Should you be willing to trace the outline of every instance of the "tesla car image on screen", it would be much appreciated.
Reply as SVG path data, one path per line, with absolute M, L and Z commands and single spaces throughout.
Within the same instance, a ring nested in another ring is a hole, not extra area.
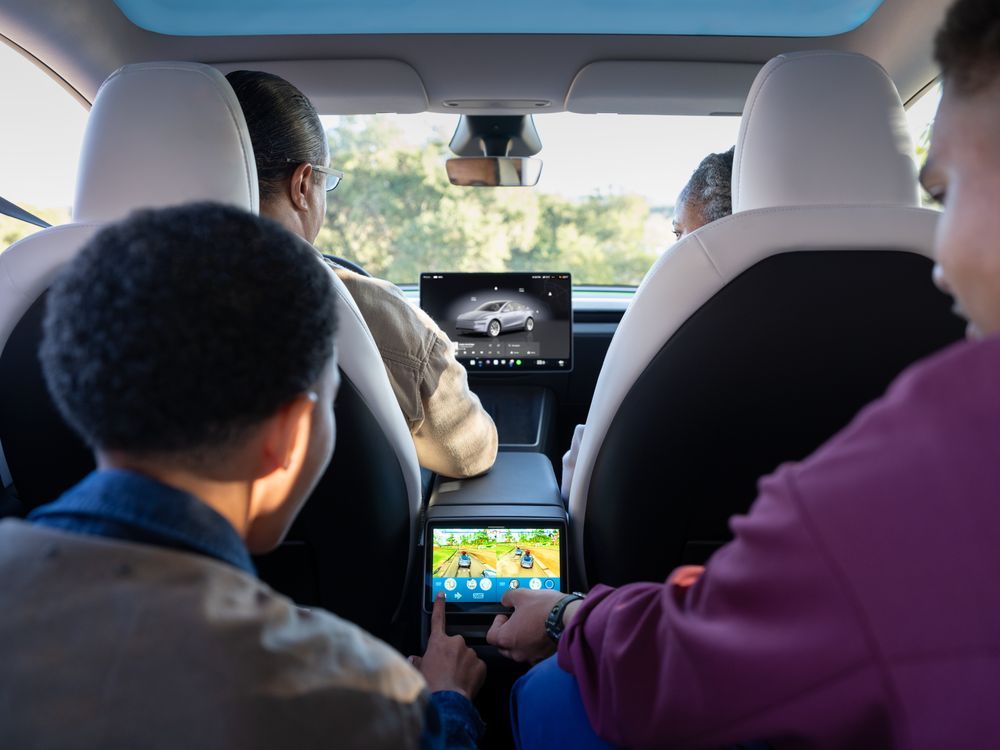
M 433 530 L 430 569 L 432 598 L 443 590 L 447 601 L 459 603 L 499 603 L 508 589 L 524 587 L 536 590 L 560 590 L 560 567 L 559 530 L 551 528 L 526 529 L 522 528 L 489 527 L 485 528 L 437 528 Z
M 477 371 L 516 370 L 570 370 L 572 345 L 571 280 L 569 274 L 552 273 L 509 272 L 505 273 L 425 273 L 420 276 L 420 305 L 456 344 L 456 356 L 466 367 Z
M 534 330 L 533 309 L 526 305 L 512 300 L 494 300 L 482 304 L 473 309 L 458 316 L 456 322 L 456 329 L 463 332 L 478 333 L 494 337 L 510 332 L 521 330 L 529 332 Z

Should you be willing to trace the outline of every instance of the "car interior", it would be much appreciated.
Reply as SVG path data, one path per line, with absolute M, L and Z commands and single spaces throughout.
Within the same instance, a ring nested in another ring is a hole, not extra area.
M 543 12 L 513 1 L 508 15 L 465 9 L 444 0 L 401 13 L 386 1 L 323 9 L 303 0 L 257 3 L 251 13 L 232 0 L 181 4 L 157 0 L 6 0 L 0 7 L 0 41 L 49 76 L 88 112 L 70 221 L 34 232 L 0 251 L 0 470 L 4 514 L 20 516 L 59 495 L 94 467 L 89 451 L 61 420 L 45 389 L 37 356 L 46 291 L 61 268 L 99 228 L 141 207 L 214 199 L 259 212 L 256 166 L 245 121 L 224 73 L 239 69 L 271 71 L 298 86 L 326 118 L 435 112 L 454 127 L 449 161 L 435 166 L 452 191 L 530 191 L 545 181 L 545 122 L 559 115 L 730 118 L 736 128 L 731 214 L 664 247 L 635 282 L 602 287 L 567 267 L 477 267 L 468 263 L 419 268 L 419 278 L 391 279 L 455 339 L 470 384 L 497 425 L 501 449 L 493 469 L 479 478 L 455 479 L 423 471 L 370 330 L 345 286 L 337 280 L 339 361 L 343 382 L 335 407 L 340 439 L 332 463 L 280 549 L 255 560 L 262 579 L 304 607 L 322 607 L 358 624 L 406 653 L 417 653 L 427 634 L 430 597 L 444 589 L 449 599 L 449 632 L 461 633 L 486 658 L 491 678 L 477 702 L 490 729 L 486 746 L 508 747 L 507 704 L 511 682 L 522 670 L 485 645 L 485 634 L 506 585 L 585 591 L 595 585 L 664 580 L 678 564 L 703 563 L 731 537 L 727 522 L 754 502 L 757 481 L 785 461 L 801 460 L 842 428 L 909 364 L 962 337 L 965 328 L 931 278 L 931 250 L 939 211 L 922 200 L 906 113 L 937 83 L 931 43 L 949 0 L 842 0 L 836 3 L 771 0 L 753 12 L 723 1 L 556 3 Z M 562 460 L 576 425 L 586 425 L 568 498 L 560 496 Z M 363 260 L 333 248 L 340 261 L 366 274 Z M 594 151 L 615 151 L 612 142 L 591 144 Z

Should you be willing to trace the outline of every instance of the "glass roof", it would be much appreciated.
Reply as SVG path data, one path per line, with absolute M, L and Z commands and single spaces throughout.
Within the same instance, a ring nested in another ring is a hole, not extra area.
M 216 36 L 302 34 L 482 33 L 710 35 L 820 37 L 848 32 L 867 21 L 883 0 L 507 0 L 501 4 L 452 0 L 115 0 L 116 4 L 135 25 L 162 34 Z

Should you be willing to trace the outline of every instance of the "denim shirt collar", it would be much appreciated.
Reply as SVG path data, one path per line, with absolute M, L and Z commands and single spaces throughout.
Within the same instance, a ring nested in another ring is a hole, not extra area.
M 256 572 L 245 544 L 233 526 L 220 514 L 193 495 L 140 474 L 119 469 L 96 470 L 52 503 L 39 507 L 27 519 L 38 524 L 87 533 L 197 552 L 231 564 L 252 575 Z

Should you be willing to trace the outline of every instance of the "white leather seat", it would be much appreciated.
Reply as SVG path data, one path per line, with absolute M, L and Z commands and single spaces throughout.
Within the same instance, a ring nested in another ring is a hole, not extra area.
M 77 477 L 92 464 L 81 443 L 69 433 L 55 437 L 24 432 L 25 426 L 39 427 L 49 422 L 31 411 L 40 400 L 49 401 L 43 385 L 34 378 L 39 373 L 33 350 L 37 343 L 27 329 L 37 333 L 43 310 L 42 296 L 62 267 L 103 224 L 123 217 L 135 208 L 164 206 L 199 200 L 216 200 L 257 212 L 258 198 L 256 171 L 250 139 L 239 103 L 223 76 L 211 67 L 191 63 L 171 62 L 127 65 L 112 74 L 100 88 L 89 116 L 79 164 L 72 223 L 36 232 L 0 253 L 0 478 L 6 488 L 14 483 L 22 500 L 30 506 L 51 498 L 65 487 L 66 477 Z M 25 342 L 11 336 L 25 317 L 23 326 Z M 47 402 L 45 416 L 51 418 L 55 413 Z
M 125 66 L 111 75 L 100 88 L 89 117 L 79 165 L 72 223 L 41 231 L 11 246 L 0 257 L 0 351 L 18 319 L 51 283 L 59 269 L 102 224 L 121 218 L 135 208 L 163 206 L 198 200 L 212 200 L 228 203 L 256 212 L 258 208 L 256 170 L 248 132 L 239 104 L 222 75 L 206 65 L 179 63 L 145 63 Z
M 251 142 L 241 107 L 224 75 L 209 66 L 182 62 L 152 62 L 125 66 L 110 76 L 99 91 L 89 117 L 80 162 L 72 223 L 40 231 L 0 253 L 0 477 L 5 487 L 13 486 L 26 509 L 54 498 L 94 466 L 89 452 L 62 422 L 48 398 L 36 357 L 46 290 L 62 267 L 100 227 L 142 207 L 157 207 L 203 200 L 229 203 L 256 213 L 259 209 L 257 176 Z M 307 518 L 325 524 L 299 524 L 324 537 L 330 560 L 309 559 L 309 570 L 321 569 L 311 588 L 329 607 L 331 598 L 349 601 L 378 598 L 378 602 L 363 612 L 371 616 L 373 627 L 388 622 L 402 600 L 404 577 L 411 559 L 421 502 L 420 474 L 415 449 L 368 328 L 343 284 L 332 274 L 339 297 L 339 359 L 346 386 L 337 407 L 342 439 L 330 471 L 320 489 L 336 497 L 307 505 Z M 338 529 L 354 537 L 369 533 L 372 544 L 391 538 L 396 569 L 375 595 L 366 581 L 347 591 L 337 585 L 350 583 L 336 571 L 336 581 L 324 583 L 343 549 L 333 534 Z M 378 461 L 364 462 L 351 452 L 352 427 L 341 419 L 341 406 L 362 423 L 361 451 L 378 452 Z M 336 508 L 337 518 L 325 517 Z
M 727 517 L 746 509 L 755 496 L 755 480 L 784 460 L 802 458 L 843 425 L 905 365 L 962 335 L 962 325 L 950 313 L 950 302 L 932 287 L 930 259 L 937 212 L 919 207 L 912 150 L 898 93 L 884 69 L 864 56 L 836 52 L 807 52 L 778 56 L 761 70 L 748 96 L 734 157 L 733 215 L 706 226 L 677 242 L 658 259 L 642 282 L 611 343 L 592 400 L 569 499 L 574 556 L 585 585 L 663 579 L 676 564 L 700 561 L 728 537 Z
M 390 384 L 373 337 L 347 288 L 331 269 L 338 298 L 337 349 L 342 379 L 335 406 L 337 425 L 337 446 L 329 467 L 293 525 L 285 544 L 271 555 L 256 560 L 261 579 L 303 604 L 319 605 L 362 626 L 367 631 L 391 641 L 393 624 L 400 614 L 414 570 L 422 494 L 420 469 L 413 441 Z M 377 582 L 370 576 L 344 573 L 345 566 L 360 560 L 378 570 Z

